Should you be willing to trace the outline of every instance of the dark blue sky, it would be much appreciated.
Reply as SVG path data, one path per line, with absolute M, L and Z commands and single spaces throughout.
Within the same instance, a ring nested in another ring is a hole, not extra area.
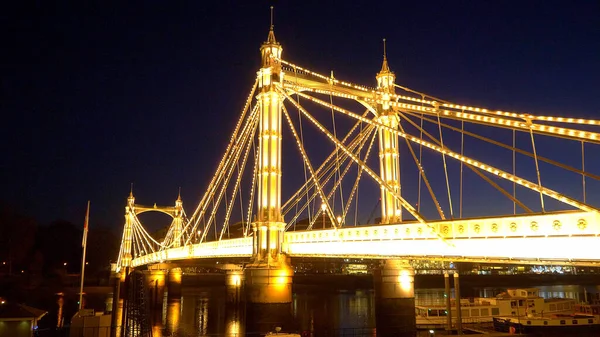
M 269 1 L 199 1 L 179 2 L 157 1 L 129 1 L 91 4 L 42 2 L 1 8 L 3 38 L 0 102 L 1 124 L 0 199 L 44 223 L 60 218 L 81 224 L 88 198 L 92 200 L 92 222 L 120 229 L 130 182 L 135 184 L 134 192 L 141 203 L 172 204 L 181 185 L 184 201 L 190 210 L 196 205 L 223 150 L 260 64 L 259 48 L 269 32 Z M 289 1 L 275 3 L 275 32 L 284 49 L 284 58 L 327 75 L 333 69 L 338 78 L 374 86 L 374 77 L 381 65 L 381 38 L 388 39 L 388 57 L 398 83 L 451 101 L 497 109 L 553 115 L 599 118 L 598 80 L 600 76 L 600 1 L 343 1 L 337 2 Z M 556 159 L 578 163 L 579 154 L 567 151 Z M 553 184 L 560 187 L 560 177 Z

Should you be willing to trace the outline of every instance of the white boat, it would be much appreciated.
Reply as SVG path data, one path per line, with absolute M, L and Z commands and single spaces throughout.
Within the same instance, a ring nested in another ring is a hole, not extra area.
M 461 309 L 461 316 L 463 324 L 492 322 L 494 317 L 502 316 L 505 317 L 515 317 L 533 315 L 573 314 L 577 303 L 575 299 L 567 298 L 553 298 L 545 299 L 539 295 L 539 289 L 533 288 L 518 288 L 516 289 L 510 289 L 494 298 L 478 298 L 460 299 Z M 435 305 L 415 305 L 416 321 L 417 326 L 427 327 L 440 326 L 445 326 L 447 317 L 447 307 L 443 304 Z M 455 321 L 457 317 L 456 304 L 454 298 L 451 301 L 451 312 L 452 320 Z
M 562 335 L 566 334 L 579 336 L 588 335 L 596 336 L 600 334 L 600 305 L 578 304 L 574 306 L 574 312 L 570 314 L 529 314 L 524 316 L 510 317 L 499 316 L 493 319 L 493 325 L 495 330 L 504 332 L 515 333 L 535 333 L 545 335 L 553 334 Z

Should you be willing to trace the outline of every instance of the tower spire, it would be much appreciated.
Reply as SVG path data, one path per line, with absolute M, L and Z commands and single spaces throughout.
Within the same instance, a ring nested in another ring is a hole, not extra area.
M 131 183 L 130 186 L 130 193 L 129 197 L 132 198 L 133 198 L 133 183 Z
M 274 8 L 272 5 L 270 8 L 271 15 L 270 18 L 270 28 L 268 36 L 267 43 L 274 44 L 276 43 L 276 41 L 274 33 L 273 12 Z
M 382 67 L 380 73 L 389 72 L 391 72 L 390 71 L 387 60 L 386 49 L 386 40 L 387 39 L 383 38 L 383 62 Z

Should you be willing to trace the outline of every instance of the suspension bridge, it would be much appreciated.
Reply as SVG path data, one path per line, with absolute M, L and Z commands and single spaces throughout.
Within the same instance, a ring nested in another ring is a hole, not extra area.
M 600 241 L 600 209 L 588 201 L 586 182 L 600 178 L 585 168 L 585 152 L 600 142 L 599 120 L 503 111 L 451 102 L 397 84 L 395 74 L 389 66 L 384 44 L 383 62 L 372 87 L 341 80 L 332 74 L 322 74 L 286 60 L 272 26 L 260 50 L 262 62 L 226 148 L 198 205 L 192 212 L 186 212 L 180 197 L 170 207 L 144 206 L 136 203 L 132 192 L 127 200 L 124 229 L 116 270 L 206 261 L 241 264 L 252 284 L 266 287 L 264 292 L 273 291 L 272 284 L 290 284 L 289 257 L 377 259 L 383 261 L 383 283 L 412 281 L 412 273 L 406 262 L 415 260 L 466 261 L 471 262 L 599 266 L 600 256 L 594 248 Z M 155 238 L 137 217 L 144 212 L 161 212 L 173 217 L 165 235 Z M 556 151 L 569 147 L 569 156 L 579 158 L 581 165 L 541 156 L 539 148 L 543 142 L 554 142 Z M 361 214 L 376 203 L 379 216 L 361 224 Z M 264 295 L 254 297 L 257 302 L 289 302 L 290 294 L 271 300 Z M 411 297 L 412 288 L 401 286 L 392 297 Z M 559 170 L 564 173 L 544 175 L 544 170 Z M 466 200 L 477 201 L 472 212 Z M 239 283 L 239 274 L 228 281 Z

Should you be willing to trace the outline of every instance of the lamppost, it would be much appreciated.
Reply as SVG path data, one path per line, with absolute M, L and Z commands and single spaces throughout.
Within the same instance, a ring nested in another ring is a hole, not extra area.
M 199 243 L 201 236 L 202 231 L 201 230 L 197 230 L 196 237 L 197 243 Z
M 322 203 L 321 207 L 323 218 L 322 216 L 323 222 L 322 220 L 323 224 L 323 229 L 325 229 L 325 214 L 326 208 L 327 208 L 325 203 Z

